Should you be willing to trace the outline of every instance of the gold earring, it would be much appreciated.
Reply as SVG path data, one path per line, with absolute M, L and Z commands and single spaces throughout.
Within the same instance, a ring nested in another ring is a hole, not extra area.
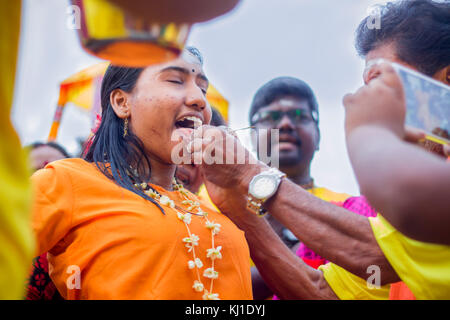
M 127 117 L 124 121 L 124 130 L 123 137 L 125 138 L 127 136 L 128 132 L 128 119 Z

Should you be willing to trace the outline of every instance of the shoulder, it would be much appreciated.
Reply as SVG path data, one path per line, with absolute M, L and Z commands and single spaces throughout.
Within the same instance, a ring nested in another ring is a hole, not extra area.
M 53 169 L 61 171 L 71 172 L 75 172 L 84 171 L 90 169 L 92 169 L 93 165 L 93 164 L 84 160 L 80 158 L 70 158 L 66 159 L 63 159 L 52 162 L 47 165 L 44 169 Z
M 82 184 L 89 180 L 96 178 L 100 173 L 98 169 L 92 164 L 80 158 L 71 158 L 69 159 L 63 159 L 49 163 L 46 167 L 37 171 L 32 175 L 31 180 L 32 184 L 35 188 L 39 188 L 49 190 L 58 189 L 58 185 L 64 185 L 65 188 L 72 184 Z

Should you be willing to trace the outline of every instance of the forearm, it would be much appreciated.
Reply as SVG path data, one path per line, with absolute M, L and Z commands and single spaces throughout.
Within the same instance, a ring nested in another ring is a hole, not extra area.
M 450 165 L 440 158 L 417 147 L 404 142 L 388 131 L 382 128 L 366 126 L 356 129 L 347 136 L 347 145 L 350 159 L 362 192 L 376 209 L 397 229 L 407 235 L 418 240 L 450 244 L 450 198 L 449 194 L 450 186 Z
M 290 181 L 285 179 L 281 184 L 276 195 L 266 203 L 266 207 L 271 214 L 294 233 L 298 239 L 315 252 L 328 260 L 333 262 L 361 278 L 367 277 L 367 268 L 371 265 L 378 265 L 382 271 L 382 283 L 390 283 L 399 279 L 383 254 L 377 243 L 367 218 L 359 215 L 317 198 Z
M 283 299 L 338 299 L 326 282 L 321 271 L 309 267 L 286 246 L 282 242 L 265 220 L 250 214 L 248 214 L 245 219 L 235 218 L 235 222 L 241 229 L 245 231 L 246 238 L 250 248 L 252 258 L 265 282 L 276 295 Z

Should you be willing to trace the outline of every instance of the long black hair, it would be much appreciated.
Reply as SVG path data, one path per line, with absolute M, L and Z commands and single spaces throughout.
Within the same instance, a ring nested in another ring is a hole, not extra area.
M 164 213 L 164 211 L 158 203 L 153 199 L 145 194 L 140 188 L 136 188 L 135 185 L 149 180 L 151 167 L 149 159 L 145 153 L 143 144 L 141 140 L 129 130 L 124 137 L 124 120 L 118 117 L 114 111 L 110 101 L 111 92 L 116 89 L 120 89 L 126 92 L 131 92 L 134 88 L 143 68 L 133 68 L 110 65 L 107 69 L 103 78 L 101 89 L 102 120 L 100 126 L 94 136 L 91 144 L 86 152 L 84 159 L 89 162 L 94 162 L 101 172 L 120 186 L 137 194 L 153 203 Z

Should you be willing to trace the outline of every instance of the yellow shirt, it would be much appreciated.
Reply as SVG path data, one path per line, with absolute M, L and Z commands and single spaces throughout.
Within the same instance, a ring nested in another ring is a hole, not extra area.
M 319 270 L 323 272 L 325 279 L 338 298 L 342 300 L 389 300 L 389 295 L 390 285 L 381 286 L 380 288 L 370 288 L 367 283 L 367 280 L 361 278 L 349 272 L 333 263 L 327 263 L 327 264 L 319 266 Z M 368 278 L 371 276 L 368 272 Z
M 450 299 L 450 246 L 427 243 L 414 240 L 403 235 L 392 226 L 379 214 L 377 217 L 369 218 L 375 237 L 379 245 L 389 262 L 403 282 L 407 285 L 417 299 Z
M 26 157 L 23 153 L 19 139 L 10 121 L 10 113 L 13 97 L 20 24 L 21 1 L 2 1 L 0 12 L 0 92 L 0 299 L 19 299 L 24 297 L 26 278 L 32 262 L 33 244 L 34 244 L 29 220 L 30 208 L 29 170 L 27 164 Z
M 369 220 L 376 239 L 387 259 L 402 281 L 407 285 L 417 299 L 450 299 L 450 246 L 420 242 L 406 237 L 389 224 L 379 213 L 376 217 L 370 217 Z M 330 263 L 318 268 L 324 272 L 324 277 L 337 296 L 341 299 L 389 299 L 389 284 L 378 289 L 369 289 L 365 280 L 356 276 L 334 264 Z

